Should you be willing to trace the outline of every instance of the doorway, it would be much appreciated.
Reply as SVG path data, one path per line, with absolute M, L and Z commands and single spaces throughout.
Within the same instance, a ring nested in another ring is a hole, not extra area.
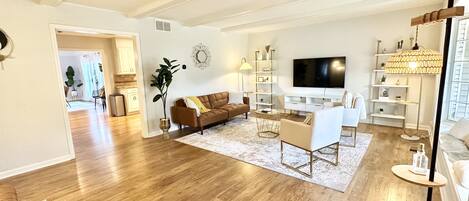
M 50 28 L 56 61 L 59 91 L 62 95 L 64 118 L 69 120 L 65 122 L 68 132 L 68 142 L 71 154 L 75 156 L 75 149 L 82 149 L 80 141 L 90 142 L 91 141 L 112 139 L 126 130 L 113 128 L 115 121 L 124 122 L 128 121 L 137 122 L 130 133 L 144 138 L 153 137 L 148 131 L 147 115 L 145 101 L 145 97 L 139 40 L 139 34 L 59 25 L 51 25 Z M 116 96 L 124 98 L 127 111 L 122 115 L 116 115 L 112 108 L 116 106 L 112 100 Z M 88 128 L 97 128 L 95 133 L 91 132 L 84 139 L 82 133 L 78 139 L 75 131 L 71 131 L 78 126 Z M 75 72 L 74 84 L 68 83 L 68 91 L 64 90 L 68 80 L 66 71 L 70 65 Z M 75 61 L 66 61 L 65 56 L 75 57 Z
M 84 110 L 97 111 L 106 111 L 107 106 L 106 101 L 106 90 L 107 92 L 104 82 L 104 71 L 102 61 L 102 55 L 101 51 L 85 51 L 63 50 L 59 50 L 60 67 L 64 84 L 64 89 L 68 112 L 72 112 Z

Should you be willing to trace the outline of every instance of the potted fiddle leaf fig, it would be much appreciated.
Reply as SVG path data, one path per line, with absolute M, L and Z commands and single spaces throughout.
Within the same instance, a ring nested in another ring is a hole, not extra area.
M 76 96 L 77 94 L 77 90 L 76 88 L 83 86 L 83 83 L 78 83 L 77 85 L 75 78 L 74 80 L 75 74 L 75 72 L 73 67 L 68 65 L 66 73 L 67 81 L 65 81 L 65 85 L 69 88 L 72 88 L 72 97 Z M 66 95 L 67 97 L 67 94 Z
M 180 70 L 180 64 L 176 64 L 177 60 L 172 60 L 165 58 L 163 58 L 164 63 L 160 64 L 160 68 L 156 69 L 156 74 L 152 74 L 151 87 L 156 87 L 158 90 L 158 94 L 154 95 L 153 102 L 157 102 L 161 99 L 163 110 L 164 118 L 160 118 L 160 128 L 163 132 L 163 136 L 165 139 L 169 139 L 169 129 L 171 125 L 170 120 L 167 116 L 166 110 L 168 90 L 173 80 L 174 74 Z M 182 65 L 181 69 L 186 69 L 186 65 Z

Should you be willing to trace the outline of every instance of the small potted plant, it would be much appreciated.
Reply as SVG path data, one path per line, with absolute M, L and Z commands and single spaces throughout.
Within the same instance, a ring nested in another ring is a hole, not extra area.
M 385 84 L 386 80 L 386 76 L 384 74 L 381 78 L 381 84 Z
M 174 74 L 180 70 L 180 64 L 175 64 L 178 60 L 170 60 L 166 58 L 163 58 L 164 63 L 160 64 L 160 68 L 156 69 L 156 75 L 152 73 L 151 87 L 156 87 L 160 93 L 154 96 L 153 101 L 154 102 L 161 100 L 163 109 L 164 118 L 160 118 L 160 128 L 163 132 L 163 139 L 169 139 L 169 131 L 171 124 L 170 120 L 167 116 L 166 110 L 168 90 L 173 80 Z M 182 69 L 186 69 L 186 65 L 182 65 Z
M 67 81 L 66 79 L 65 84 L 68 88 L 72 88 L 71 94 L 72 92 L 72 97 L 77 95 L 77 88 L 81 87 L 84 84 L 82 83 L 78 83 L 77 85 L 75 79 L 74 81 L 75 73 L 75 72 L 72 66 L 68 66 L 67 69 L 66 73 Z M 67 97 L 67 94 L 66 95 Z

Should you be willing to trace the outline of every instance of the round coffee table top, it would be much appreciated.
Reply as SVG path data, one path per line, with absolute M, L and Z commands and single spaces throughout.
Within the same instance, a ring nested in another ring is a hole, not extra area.
M 437 172 L 435 172 L 435 177 L 433 182 L 429 180 L 428 176 L 426 175 L 421 175 L 415 174 L 409 170 L 413 167 L 410 165 L 396 165 L 392 167 L 392 171 L 394 175 L 401 179 L 411 183 L 427 187 L 440 187 L 446 185 L 447 181 L 446 177 Z

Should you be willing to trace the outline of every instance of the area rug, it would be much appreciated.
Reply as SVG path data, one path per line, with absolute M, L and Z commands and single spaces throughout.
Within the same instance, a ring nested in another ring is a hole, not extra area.
M 255 118 L 246 119 L 236 118 L 226 123 L 226 125 L 219 125 L 211 128 L 204 131 L 204 135 L 196 133 L 176 139 L 176 141 L 221 154 L 258 166 L 286 175 L 290 176 L 342 192 L 345 192 L 353 177 L 361 161 L 367 150 L 372 138 L 372 134 L 357 133 L 357 143 L 356 148 L 340 146 L 339 153 L 339 165 L 335 166 L 320 160 L 313 162 L 312 178 L 307 177 L 287 168 L 280 163 L 280 142 L 279 138 L 258 138 Z M 310 158 L 304 151 L 285 144 L 284 151 L 284 161 L 295 166 L 306 163 Z M 352 137 L 341 138 L 341 143 L 351 143 Z M 314 154 L 324 158 L 330 158 L 334 156 L 316 153 Z M 305 171 L 309 170 L 307 165 Z

